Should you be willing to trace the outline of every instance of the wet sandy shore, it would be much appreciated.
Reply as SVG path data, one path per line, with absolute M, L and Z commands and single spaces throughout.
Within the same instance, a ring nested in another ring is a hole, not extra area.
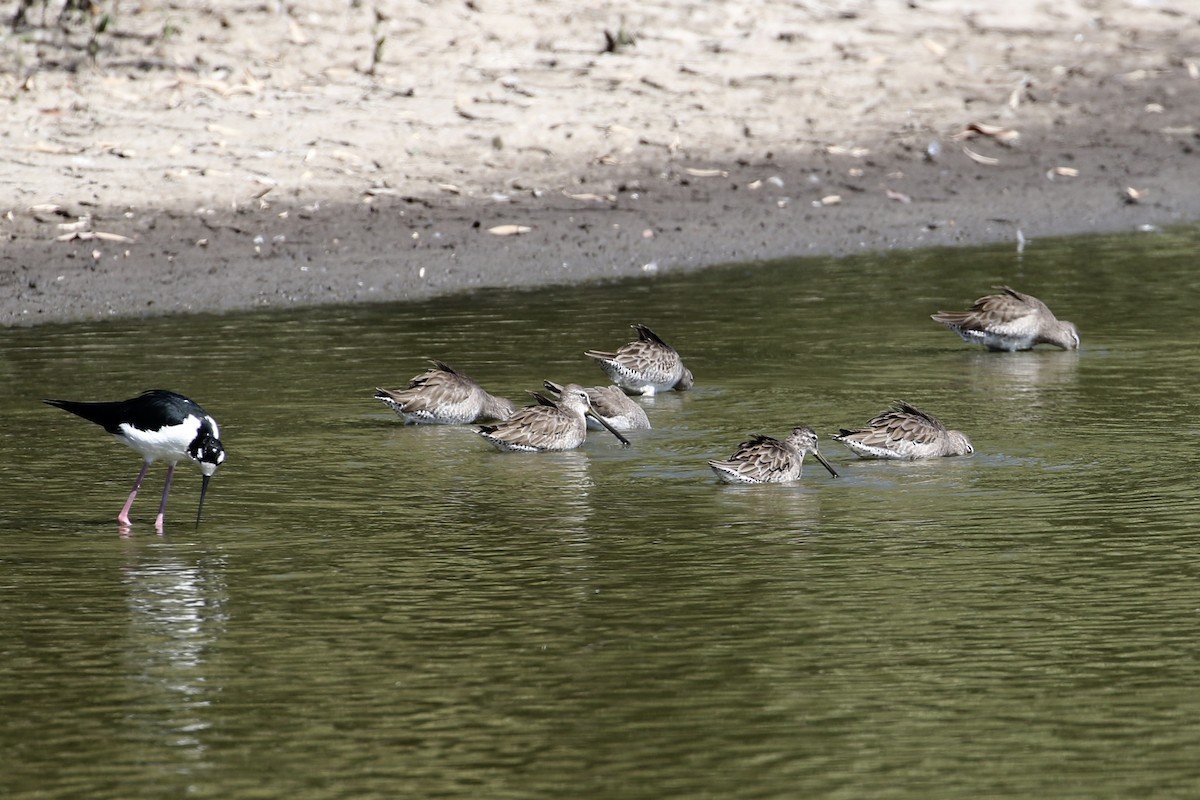
M 0 166 L 5 244 L 0 252 L 0 325 L 21 325 L 140 315 L 415 299 L 456 291 L 644 276 L 732 261 L 1028 239 L 1060 234 L 1150 229 L 1200 220 L 1200 10 L 1171 2 L 1006 3 L 1002 14 L 951 2 L 846 2 L 610 3 L 602 10 L 579 10 L 570 2 L 352 3 L 338 15 L 316 0 L 212 10 L 191 2 L 126 4 L 104 32 L 93 35 L 94 19 L 56 25 L 53 13 L 4 36 L 2 87 L 10 106 L 0 125 L 9 156 Z

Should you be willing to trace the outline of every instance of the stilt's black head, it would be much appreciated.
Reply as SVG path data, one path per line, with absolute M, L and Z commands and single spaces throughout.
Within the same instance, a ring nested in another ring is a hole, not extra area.
M 227 456 L 220 440 L 210 431 L 202 429 L 188 447 L 188 454 L 199 466 L 202 472 L 207 476 L 211 476 L 224 461 Z
M 188 448 L 188 454 L 198 465 L 203 475 L 201 492 L 195 525 L 199 525 L 204 501 L 211 477 L 226 458 L 226 453 L 220 440 L 206 425 L 200 431 Z

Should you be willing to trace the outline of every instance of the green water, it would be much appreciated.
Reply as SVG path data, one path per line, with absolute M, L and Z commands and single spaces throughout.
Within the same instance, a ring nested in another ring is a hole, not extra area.
M 0 331 L 0 796 L 8 798 L 726 798 L 1195 797 L 1200 783 L 1200 505 L 1197 499 L 1197 230 L 1154 235 L 1034 242 L 1020 258 L 1008 247 L 731 267 L 619 285 L 476 295 L 414 305 L 106 323 Z M 406 428 L 371 396 L 375 386 L 400 386 L 431 357 L 445 358 L 516 401 L 546 378 L 597 384 L 604 376 L 580 353 L 628 341 L 630 322 L 645 322 L 680 349 L 697 378 L 696 390 L 646 401 L 654 431 L 634 433 L 627 451 L 599 433 L 575 453 L 500 455 L 469 428 Z M 200 530 L 192 529 L 200 475 L 181 464 L 163 538 L 152 529 L 164 468 L 153 469 L 124 538 L 113 521 L 138 470 L 138 456 L 84 421 L 38 403 L 41 397 L 113 400 L 158 385 L 195 397 L 220 421 L 229 459 L 213 479 Z M 1081 330 L 1083 350 L 994 354 L 972 349 L 927 318 L 932 311 L 959 308 L 1002 281 L 1038 295 Z M 910 464 L 859 462 L 827 435 L 865 420 L 896 399 L 908 399 L 973 437 L 975 456 Z M 840 480 L 811 463 L 797 486 L 724 487 L 704 463 L 729 454 L 748 433 L 782 434 L 798 422 L 815 426 Z

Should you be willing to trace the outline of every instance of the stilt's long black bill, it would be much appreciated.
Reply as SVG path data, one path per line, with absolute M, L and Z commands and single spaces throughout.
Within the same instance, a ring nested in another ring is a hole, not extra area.
M 839 475 L 828 461 L 818 452 L 814 450 L 813 454 L 816 458 L 829 472 L 834 478 L 840 477 Z
M 589 409 L 587 413 L 595 419 L 605 428 L 621 442 L 622 446 L 627 447 L 632 443 L 618 431 L 609 424 L 606 420 L 593 410 Z
M 202 486 L 195 526 L 198 528 L 200 522 L 203 505 L 211 476 L 205 474 L 202 478 Z

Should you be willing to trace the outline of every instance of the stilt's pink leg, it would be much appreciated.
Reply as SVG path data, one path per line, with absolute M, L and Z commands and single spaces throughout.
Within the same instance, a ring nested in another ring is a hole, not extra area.
M 129 518 L 129 514 L 137 494 L 141 486 L 151 464 L 151 461 L 145 460 L 131 492 L 117 519 L 120 524 L 124 526 L 129 526 L 132 524 Z
M 176 465 L 177 464 L 171 463 L 168 468 L 161 503 L 155 523 L 156 530 L 161 533 L 164 525 L 165 511 Z

